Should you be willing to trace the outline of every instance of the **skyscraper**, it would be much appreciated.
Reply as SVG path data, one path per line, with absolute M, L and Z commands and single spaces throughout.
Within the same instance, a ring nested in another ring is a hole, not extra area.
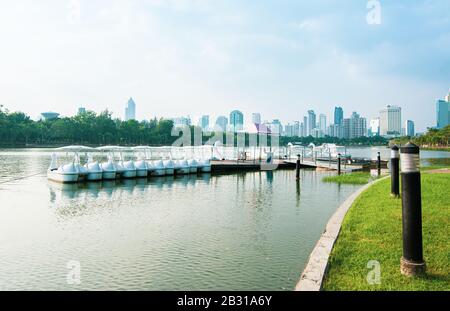
M 295 121 L 294 123 L 293 136 L 295 136 L 299 137 L 301 135 L 300 132 L 300 123 L 299 121 Z
M 370 120 L 370 127 L 369 125 L 370 136 L 376 136 L 380 135 L 380 119 L 378 118 L 374 118 Z
M 313 131 L 316 127 L 316 115 L 314 111 L 312 110 L 308 110 L 308 124 L 307 128 L 308 130 L 307 135 L 313 135 Z
M 238 110 L 235 110 L 230 113 L 230 126 L 232 131 L 238 131 L 243 129 L 244 120 L 243 115 L 243 113 Z
M 439 130 L 440 129 L 450 124 L 450 102 L 447 100 L 437 100 L 436 105 L 436 126 Z M 449 96 L 448 94 L 445 99 L 449 99 L 450 94 Z
M 199 125 L 202 129 L 203 130 L 208 130 L 209 128 L 209 115 L 203 115 L 200 119 Z
M 125 121 L 131 120 L 135 120 L 136 118 L 135 114 L 136 106 L 136 105 L 133 99 L 131 98 L 130 98 L 125 109 Z
M 324 114 L 320 114 L 319 117 L 319 128 L 323 135 L 325 135 L 327 130 L 326 120 L 326 116 Z
M 302 137 L 304 137 L 308 136 L 308 125 L 307 120 L 308 120 L 306 116 L 303 117 L 303 121 L 302 125 L 303 123 Z
M 366 118 L 362 118 L 358 113 L 354 112 L 353 111 L 349 124 L 349 137 L 350 139 L 362 137 L 367 135 L 367 122 Z
M 275 134 L 281 135 L 283 131 L 283 127 L 279 119 L 275 119 L 270 123 L 269 127 L 272 133 Z
M 407 120 L 405 123 L 406 136 L 408 136 L 413 137 L 415 134 L 414 122 L 411 120 Z
M 261 114 L 259 113 L 253 113 L 252 116 L 252 123 L 257 124 L 261 124 Z
M 392 106 L 388 105 L 386 108 L 380 111 L 380 135 L 385 136 L 397 136 L 401 135 L 402 122 L 401 121 L 401 108 L 397 106 Z
M 218 131 L 225 132 L 227 130 L 228 120 L 225 116 L 219 116 L 216 120 L 215 126 L 215 130 Z
M 335 107 L 334 116 L 334 124 L 342 124 L 344 118 L 343 114 L 343 110 L 342 107 Z

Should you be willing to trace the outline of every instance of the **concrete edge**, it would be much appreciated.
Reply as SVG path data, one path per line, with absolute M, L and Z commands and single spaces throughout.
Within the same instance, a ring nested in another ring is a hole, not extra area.
M 389 177 L 388 175 L 367 184 L 349 196 L 338 208 L 328 222 L 325 230 L 318 241 L 310 255 L 306 266 L 301 275 L 300 279 L 295 288 L 295 291 L 321 291 L 323 280 L 328 267 L 328 260 L 334 245 L 339 235 L 344 218 L 348 211 L 355 201 L 363 192 L 376 183 Z

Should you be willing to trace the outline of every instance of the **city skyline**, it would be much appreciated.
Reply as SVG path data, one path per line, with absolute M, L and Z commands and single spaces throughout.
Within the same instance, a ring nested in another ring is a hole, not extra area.
M 311 108 L 325 113 L 330 121 L 333 106 L 345 106 L 347 111 L 358 111 L 369 118 L 377 115 L 379 107 L 390 105 L 402 106 L 405 112 L 404 118 L 415 120 L 418 132 L 435 123 L 434 102 L 448 92 L 450 77 L 448 58 L 450 43 L 448 36 L 450 3 L 443 1 L 409 1 L 381 2 L 382 18 L 380 24 L 367 24 L 367 2 L 318 1 L 313 4 L 291 0 L 280 3 L 217 1 L 212 5 L 205 1 L 79 1 L 78 11 L 67 7 L 66 1 L 51 0 L 44 3 L 24 0 L 17 2 L 2 2 L 0 9 L 0 30 L 4 43 L 0 59 L 2 91 L 0 95 L 0 104 L 12 111 L 24 111 L 37 118 L 42 108 L 69 116 L 78 105 L 86 106 L 95 112 L 109 108 L 117 118 L 123 114 L 123 101 L 131 95 L 140 103 L 136 118 L 141 119 L 157 116 L 167 117 L 186 114 L 199 116 L 208 110 L 224 116 L 237 107 L 247 115 L 257 110 L 268 119 L 290 120 L 293 111 L 306 111 Z

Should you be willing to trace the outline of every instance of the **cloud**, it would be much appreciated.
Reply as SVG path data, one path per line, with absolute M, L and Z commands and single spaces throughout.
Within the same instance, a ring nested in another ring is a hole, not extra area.
M 322 30 L 324 26 L 324 22 L 322 20 L 315 18 L 310 18 L 297 22 L 293 24 L 295 28 L 301 31 L 306 31 L 308 32 L 313 31 L 317 31 Z

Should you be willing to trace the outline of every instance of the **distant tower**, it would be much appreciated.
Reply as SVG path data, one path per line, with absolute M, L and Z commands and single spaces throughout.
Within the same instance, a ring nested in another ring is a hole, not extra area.
M 243 113 L 238 110 L 235 110 L 230 113 L 230 118 L 229 123 L 231 128 L 233 132 L 239 131 L 243 129 L 244 120 L 243 115 Z
M 314 111 L 312 110 L 308 110 L 308 131 L 307 135 L 313 135 L 313 131 L 316 127 L 316 115 Z
M 343 122 L 343 111 L 342 107 L 335 107 L 334 116 L 334 124 L 339 125 L 341 125 Z
M 125 109 L 125 121 L 132 120 L 136 120 L 136 105 L 133 99 L 131 98 L 130 98 Z
M 380 136 L 397 136 L 401 135 L 402 122 L 401 121 L 401 107 L 388 105 L 386 108 L 380 111 Z
M 217 131 L 225 132 L 227 129 L 228 119 L 224 116 L 219 116 L 216 121 L 215 128 L 216 132 Z
M 259 113 L 253 113 L 252 116 L 252 123 L 257 124 L 261 124 L 261 114 Z
M 405 132 L 406 136 L 410 136 L 411 137 L 415 136 L 415 131 L 414 122 L 411 120 L 407 120 L 405 123 Z
M 78 110 L 78 115 L 82 114 L 86 112 L 86 109 L 83 107 L 79 107 Z
M 209 115 L 203 115 L 200 119 L 200 120 L 199 124 L 203 131 L 204 130 L 208 130 L 209 128 Z
M 319 117 L 319 128 L 323 135 L 327 134 L 326 133 L 327 127 L 326 122 L 327 124 L 326 120 L 326 116 L 324 114 L 320 114 Z

